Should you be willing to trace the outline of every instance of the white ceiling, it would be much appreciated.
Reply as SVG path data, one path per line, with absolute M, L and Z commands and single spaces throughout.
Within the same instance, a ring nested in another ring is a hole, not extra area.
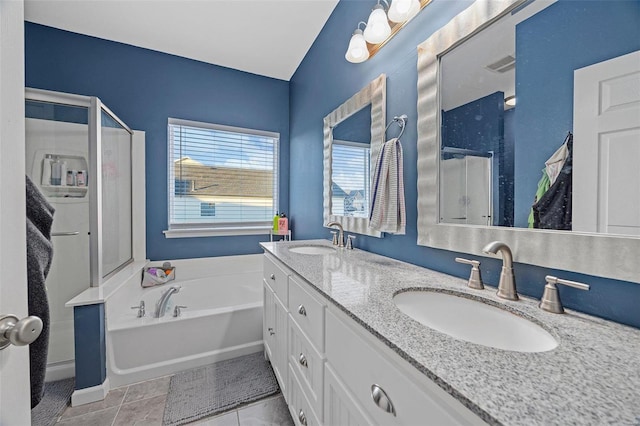
M 339 0 L 95 0 L 25 0 L 25 20 L 70 31 L 124 43 L 283 80 L 290 80 Z

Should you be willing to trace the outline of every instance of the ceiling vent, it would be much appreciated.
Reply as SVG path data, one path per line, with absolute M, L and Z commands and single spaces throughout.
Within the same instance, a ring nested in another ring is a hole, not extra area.
M 515 57 L 511 56 L 512 55 L 508 55 L 495 62 L 486 66 L 488 70 L 499 73 L 503 73 L 515 68 Z

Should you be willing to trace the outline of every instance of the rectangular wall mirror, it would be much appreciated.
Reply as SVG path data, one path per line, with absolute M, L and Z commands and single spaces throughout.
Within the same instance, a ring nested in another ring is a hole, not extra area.
M 339 222 L 346 231 L 378 237 L 382 237 L 380 232 L 368 229 L 370 200 L 371 178 L 375 161 L 384 141 L 386 109 L 386 76 L 382 74 L 324 118 L 324 210 L 323 219 L 325 225 L 330 222 Z
M 477 1 L 418 47 L 418 122 L 418 222 L 418 244 L 477 254 L 485 243 L 499 238 L 514 248 L 515 261 L 637 282 L 640 271 L 634 259 L 640 247 L 640 192 L 623 189 L 640 186 L 640 172 L 636 165 L 640 160 L 640 33 L 640 3 L 620 1 L 511 0 L 500 2 Z

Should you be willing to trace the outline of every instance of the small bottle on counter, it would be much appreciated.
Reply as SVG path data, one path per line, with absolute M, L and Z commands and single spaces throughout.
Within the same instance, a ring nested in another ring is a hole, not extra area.
M 43 160 L 42 170 L 41 185 L 51 185 L 51 179 L 52 165 L 53 159 L 51 154 L 46 154 L 44 159 Z
M 62 185 L 61 184 L 61 163 L 58 159 L 54 159 L 51 164 L 51 185 L 56 186 Z
M 279 218 L 278 221 L 278 227 L 277 231 L 279 235 L 284 235 L 288 234 L 288 219 L 285 214 L 286 213 L 281 213 Z
M 279 215 L 277 211 L 273 219 L 273 226 L 272 230 L 273 232 L 277 232 L 278 231 L 278 227 Z

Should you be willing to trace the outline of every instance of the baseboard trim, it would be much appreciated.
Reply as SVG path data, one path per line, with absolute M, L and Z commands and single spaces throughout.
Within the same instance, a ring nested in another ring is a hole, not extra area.
M 110 389 L 109 382 L 108 378 L 100 385 L 87 388 L 76 390 L 72 393 L 71 404 L 73 407 L 90 403 L 103 400 L 106 396 Z

